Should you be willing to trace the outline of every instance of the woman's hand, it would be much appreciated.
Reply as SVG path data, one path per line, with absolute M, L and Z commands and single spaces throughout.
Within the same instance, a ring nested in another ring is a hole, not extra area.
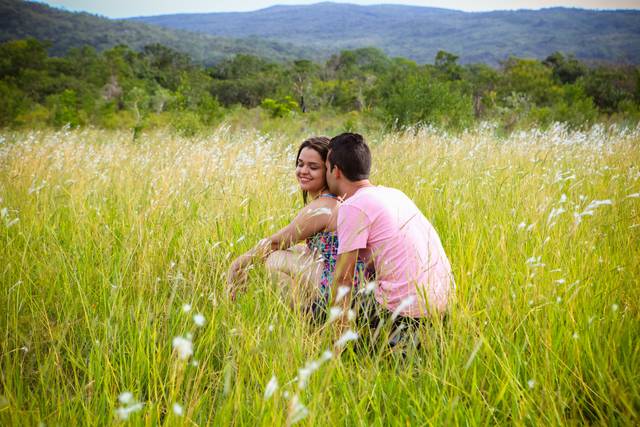
M 245 286 L 248 275 L 247 270 L 251 263 L 252 257 L 248 254 L 244 254 L 233 261 L 228 270 L 227 275 L 227 292 L 231 299 L 235 300 L 237 292 Z

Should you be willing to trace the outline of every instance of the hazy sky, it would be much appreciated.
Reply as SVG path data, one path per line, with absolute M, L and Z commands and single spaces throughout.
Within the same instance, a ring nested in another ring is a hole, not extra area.
M 245 1 L 229 0 L 184 0 L 178 1 L 158 0 L 59 0 L 43 2 L 53 6 L 63 7 L 71 11 L 84 11 L 113 18 L 176 13 L 246 11 L 256 10 L 278 4 L 310 4 L 317 3 L 321 0 L 249 0 Z M 550 0 L 518 0 L 514 1 L 494 0 L 452 0 L 448 1 L 440 0 L 352 0 L 348 1 L 332 0 L 339 3 L 366 4 L 405 4 L 453 9 L 468 11 L 480 11 L 506 9 L 535 9 L 558 6 L 603 9 L 640 9 L 640 0 L 613 0 L 609 1 L 585 0 L 556 1 Z

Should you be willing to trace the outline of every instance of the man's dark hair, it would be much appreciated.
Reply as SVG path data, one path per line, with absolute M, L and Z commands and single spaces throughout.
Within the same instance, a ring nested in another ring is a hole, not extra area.
M 370 178 L 369 177 L 371 166 L 371 155 L 370 150 L 362 135 L 353 133 L 344 133 L 332 138 L 329 144 L 330 151 L 328 157 L 330 168 L 331 171 L 337 165 L 346 178 L 351 181 L 358 181 Z

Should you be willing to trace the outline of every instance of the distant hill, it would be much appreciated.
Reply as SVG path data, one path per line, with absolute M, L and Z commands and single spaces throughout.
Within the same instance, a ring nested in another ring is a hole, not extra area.
M 264 40 L 290 43 L 323 52 L 327 54 L 343 49 L 370 46 L 380 47 L 390 56 L 403 56 L 421 63 L 432 62 L 438 50 L 445 50 L 457 54 L 463 63 L 481 62 L 495 64 L 511 55 L 534 58 L 544 58 L 555 51 L 574 54 L 579 60 L 640 63 L 640 11 L 602 11 L 562 8 L 474 13 L 422 7 L 391 5 L 360 6 L 348 4 L 319 3 L 307 6 L 276 6 L 252 12 L 234 13 L 182 14 L 131 18 L 131 21 L 158 25 L 168 28 L 195 31 L 211 35 L 240 38 L 254 36 Z
M 248 38 L 241 40 L 199 33 L 191 33 L 179 30 L 173 30 L 137 22 L 114 20 L 85 13 L 73 13 L 50 7 L 44 4 L 17 0 L 0 0 L 0 42 L 21 38 L 32 37 L 42 40 L 50 40 L 53 45 L 49 52 L 53 55 L 63 55 L 69 48 L 89 45 L 102 50 L 124 43 L 134 49 L 139 49 L 148 44 L 159 43 L 185 53 L 197 62 L 212 64 L 237 53 L 251 54 L 270 58 L 276 60 L 287 60 L 304 57 L 313 58 L 319 55 L 315 51 L 286 43 Z

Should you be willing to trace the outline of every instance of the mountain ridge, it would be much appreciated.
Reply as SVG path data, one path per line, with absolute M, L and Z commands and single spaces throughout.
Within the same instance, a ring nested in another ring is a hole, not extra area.
M 466 12 L 449 9 L 389 4 L 366 6 L 327 2 L 310 5 L 277 5 L 251 12 L 237 12 L 161 15 L 113 20 L 84 12 L 72 12 L 29 1 L 15 0 L 0 0 L 0 42 L 21 38 L 31 37 L 52 42 L 51 55 L 62 55 L 71 48 L 89 45 L 100 51 L 123 43 L 137 50 L 149 44 L 159 43 L 187 54 L 197 62 L 210 65 L 236 54 L 250 54 L 277 61 L 304 59 L 323 61 L 342 50 L 376 46 L 392 57 L 404 57 L 420 63 L 432 63 L 439 49 L 458 55 L 460 63 L 483 63 L 496 66 L 510 56 L 543 59 L 555 51 L 573 55 L 581 61 L 640 64 L 640 10 L 592 10 L 558 7 L 535 10 L 528 9 L 485 12 Z
M 324 2 L 311 5 L 278 5 L 251 12 L 234 12 L 168 15 L 158 15 L 154 17 L 138 17 L 127 19 L 173 28 L 229 37 L 245 37 L 250 36 L 312 48 L 327 52 L 327 44 L 337 50 L 371 46 L 380 48 L 391 56 L 403 56 L 422 63 L 431 62 L 438 50 L 447 50 L 459 56 L 462 63 L 481 62 L 496 64 L 511 55 L 525 57 L 543 58 L 555 51 L 566 52 L 586 61 L 606 61 L 640 63 L 640 10 L 594 10 L 558 7 L 537 10 L 527 9 L 484 12 L 466 12 L 449 9 L 385 4 L 369 6 Z
M 188 55 L 195 61 L 209 66 L 235 54 L 249 54 L 268 57 L 281 61 L 296 59 L 304 57 L 317 57 L 319 54 L 311 49 L 305 49 L 285 43 L 259 40 L 252 38 L 236 39 L 168 29 L 158 26 L 124 20 L 114 20 L 85 12 L 73 12 L 53 7 L 37 2 L 17 0 L 0 0 L 0 42 L 30 37 L 51 42 L 50 54 L 57 56 L 65 54 L 69 49 L 89 45 L 100 51 L 122 44 L 138 50 L 149 44 L 159 43 Z

